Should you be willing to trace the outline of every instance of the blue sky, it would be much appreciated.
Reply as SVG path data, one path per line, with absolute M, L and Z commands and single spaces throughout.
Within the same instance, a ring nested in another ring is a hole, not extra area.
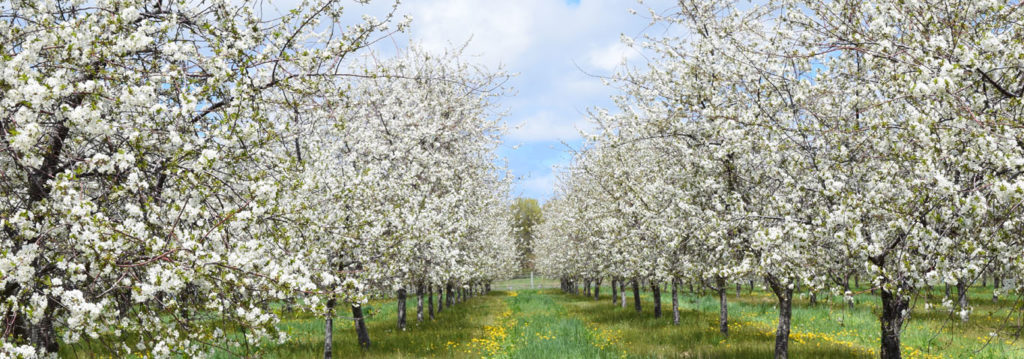
M 619 41 L 622 34 L 632 37 L 657 30 L 649 28 L 648 9 L 661 11 L 672 8 L 674 1 L 646 1 L 641 4 L 628 0 L 521 0 L 509 1 L 487 0 L 423 0 L 403 4 L 404 10 L 414 18 L 409 36 L 431 48 L 442 48 L 450 43 L 459 44 L 473 36 L 466 53 L 479 56 L 478 60 L 489 66 L 505 65 L 507 70 L 519 74 L 510 83 L 516 90 L 515 96 L 503 99 L 502 103 L 510 113 L 507 119 L 511 128 L 499 153 L 508 159 L 509 168 L 518 179 L 512 194 L 546 200 L 552 195 L 555 179 L 553 167 L 567 165 L 571 157 L 565 145 L 578 148 L 582 142 L 578 130 L 590 130 L 585 114 L 588 108 L 612 106 L 609 98 L 616 90 L 602 84 L 601 79 L 587 74 L 610 75 L 620 67 L 624 59 L 631 66 L 641 66 L 644 58 L 637 50 L 626 47 Z M 636 9 L 636 15 L 630 13 L 629 9 Z
M 612 75 L 626 60 L 630 66 L 642 66 L 644 57 L 636 50 L 627 47 L 620 42 L 620 35 L 634 37 L 659 30 L 649 28 L 648 9 L 660 11 L 672 8 L 674 1 L 664 0 L 638 2 L 634 0 L 408 0 L 399 6 L 399 15 L 412 15 L 413 22 L 409 32 L 377 46 L 394 48 L 396 44 L 406 44 L 411 40 L 436 51 L 470 41 L 466 53 L 474 60 L 492 68 L 503 65 L 507 71 L 519 74 L 509 82 L 515 90 L 514 96 L 503 98 L 500 103 L 508 112 L 507 119 L 510 129 L 498 154 L 507 158 L 510 169 L 518 179 L 513 189 L 513 196 L 532 197 L 544 201 L 552 195 L 555 179 L 553 167 L 566 165 L 571 157 L 565 144 L 577 149 L 582 142 L 578 130 L 590 130 L 584 113 L 595 106 L 611 107 L 610 97 L 616 90 L 602 84 L 601 79 L 590 75 Z M 350 14 L 382 14 L 389 6 L 386 1 L 376 1 L 369 5 L 350 8 Z

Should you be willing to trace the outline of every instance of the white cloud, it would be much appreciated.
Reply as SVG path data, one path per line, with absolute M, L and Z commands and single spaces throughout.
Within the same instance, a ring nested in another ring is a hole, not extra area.
M 624 44 L 620 41 L 616 41 L 609 44 L 591 51 L 588 55 L 588 60 L 590 65 L 604 71 L 609 72 L 613 70 L 624 62 L 634 60 L 640 54 L 639 51 Z
M 513 141 L 535 142 L 548 141 L 572 141 L 580 139 L 579 129 L 589 129 L 589 123 L 582 118 L 582 115 L 568 116 L 561 116 L 548 111 L 542 111 L 526 118 L 518 123 L 513 123 L 514 128 L 511 129 L 508 135 L 509 139 Z
M 538 196 L 541 200 L 548 198 L 552 193 L 557 180 L 556 175 L 552 172 L 547 172 L 547 173 L 526 178 L 522 181 L 522 189 L 529 194 L 545 194 L 545 196 Z
M 443 0 L 431 2 L 416 2 L 405 9 L 413 15 L 412 36 L 430 50 L 438 50 L 453 46 L 459 46 L 471 39 L 467 53 L 471 55 L 479 55 L 487 65 L 495 66 L 499 63 L 510 63 L 523 56 L 534 42 L 535 36 L 532 32 L 536 28 L 534 12 L 537 8 L 526 2 L 510 1 Z

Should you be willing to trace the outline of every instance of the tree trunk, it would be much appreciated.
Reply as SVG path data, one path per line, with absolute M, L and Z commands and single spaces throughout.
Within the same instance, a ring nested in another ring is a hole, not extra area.
M 881 318 L 881 346 L 880 359 L 901 359 L 900 335 L 904 319 L 904 311 L 908 309 L 910 303 L 906 299 L 893 294 L 883 287 L 881 291 L 881 298 L 883 309 Z
M 844 281 L 844 289 L 847 293 L 851 291 L 849 280 L 849 275 L 847 275 Z M 849 309 L 853 310 L 854 308 L 854 302 L 851 298 L 848 302 Z M 845 294 L 844 292 L 844 296 L 845 298 Z
M 816 294 L 814 291 L 810 291 L 809 294 L 809 304 L 812 306 L 816 306 L 818 303 L 817 299 Z
M 423 314 L 424 292 L 422 285 L 417 285 L 417 322 L 422 323 L 424 318 Z
M 780 291 L 776 293 L 779 301 L 779 317 L 775 343 L 775 359 L 784 359 L 788 358 L 788 342 L 791 324 L 792 289 L 784 288 L 780 288 Z
M 365 320 L 361 306 L 353 305 L 351 307 L 359 344 L 362 349 L 366 350 L 370 349 L 371 344 Z
M 660 287 L 659 283 L 654 282 L 652 285 L 652 293 L 654 304 L 654 318 L 660 318 L 662 314 L 661 305 L 661 294 Z
M 635 310 L 639 313 L 642 311 L 641 305 L 639 280 L 635 278 L 633 280 L 633 293 Z
M 671 291 L 672 301 L 673 321 L 674 325 L 678 325 L 680 320 L 679 304 L 678 297 L 678 284 L 679 280 L 676 278 L 672 278 L 672 286 Z
M 445 306 L 444 287 L 443 287 L 439 285 L 438 288 L 438 307 L 437 312 L 438 314 L 442 312 Z
M 584 282 L 583 292 L 584 296 L 585 296 L 589 297 L 591 293 L 591 280 L 587 279 Z
M 618 286 L 617 288 L 618 282 L 617 284 L 618 280 L 619 279 L 613 278 L 611 282 L 612 296 L 612 302 L 613 306 L 617 304 L 618 304 Z
M 397 328 L 400 330 L 404 330 L 406 326 L 406 290 L 403 288 L 398 290 L 397 297 L 398 302 L 397 305 Z
M 454 299 L 453 296 L 454 292 L 453 294 L 454 289 L 453 284 L 449 282 L 446 286 L 445 301 L 446 306 L 450 308 L 453 304 Z
M 621 308 L 624 309 L 627 307 L 627 301 L 626 299 L 627 297 L 625 280 L 620 278 L 619 282 L 620 301 Z
M 716 282 L 720 305 L 719 328 L 724 337 L 728 337 L 728 313 L 727 294 L 725 278 L 721 276 L 716 276 Z
M 336 301 L 333 296 L 326 302 L 327 309 L 325 317 L 325 329 L 324 342 L 323 359 L 331 359 L 333 354 L 333 325 L 334 309 Z
M 999 299 L 998 296 L 998 291 L 1001 287 L 1001 278 L 998 276 L 994 276 L 993 281 L 994 288 L 993 289 L 993 294 L 992 299 L 993 303 L 997 303 Z
M 435 318 L 434 305 L 434 294 L 433 285 L 427 285 L 428 295 L 428 310 L 429 318 L 432 320 L 436 319 Z
M 738 298 L 741 296 L 742 286 L 741 282 L 737 282 L 736 285 L 736 297 Z
M 750 280 L 749 283 L 749 289 L 748 294 L 750 294 L 752 295 L 754 288 L 754 280 Z
M 966 281 L 961 278 L 956 285 L 958 297 L 959 305 L 961 311 L 966 311 L 969 309 L 968 296 L 968 288 Z M 968 315 L 961 315 L 961 320 L 964 322 L 968 321 Z
M 600 287 L 602 280 L 601 278 L 598 278 L 595 282 L 593 294 L 594 298 L 594 300 L 599 300 Z
M 47 306 L 43 313 L 43 317 L 39 322 L 34 324 L 29 320 L 23 320 L 24 316 L 21 317 L 17 316 L 3 317 L 4 321 L 10 321 L 9 325 L 13 325 L 13 335 L 27 340 L 36 350 L 43 349 L 46 353 L 55 355 L 60 349 L 60 345 L 57 341 L 57 336 L 56 331 L 53 326 L 53 311 L 59 304 L 52 300 L 47 300 Z M 2 339 L 7 340 L 7 338 Z

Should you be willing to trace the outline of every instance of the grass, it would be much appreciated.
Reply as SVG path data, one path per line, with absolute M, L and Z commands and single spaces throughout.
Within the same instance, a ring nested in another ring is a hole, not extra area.
M 1024 358 L 1024 347 L 1014 337 L 1017 326 L 1009 325 L 999 331 L 1008 312 L 1018 302 L 1016 297 L 1001 298 L 998 303 L 992 303 L 991 288 L 971 288 L 969 299 L 974 310 L 969 321 L 963 322 L 941 306 L 943 294 L 940 288 L 922 292 L 916 299 L 914 309 L 901 337 L 904 358 Z M 868 293 L 855 295 L 856 306 L 852 310 L 838 297 L 821 297 L 818 305 L 811 306 L 806 295 L 798 296 L 794 301 L 790 342 L 791 353 L 796 357 L 848 358 L 865 354 L 869 357 L 877 357 L 880 328 L 878 318 L 880 311 L 878 298 Z M 661 357 L 672 357 L 673 353 L 685 351 L 678 347 L 675 351 L 664 349 L 660 342 L 679 342 L 665 339 L 673 335 L 655 330 L 662 327 L 643 321 L 653 317 L 651 292 L 643 291 L 641 297 L 644 301 L 644 315 L 637 317 L 632 306 L 632 295 L 628 288 L 628 308 L 624 310 L 611 307 L 610 288 L 602 288 L 602 305 L 582 296 L 566 295 L 580 303 L 579 315 L 586 317 L 613 314 L 600 314 L 614 309 L 621 313 L 632 313 L 633 318 L 626 314 L 608 321 L 595 321 L 600 326 L 621 329 L 627 336 L 639 330 L 655 334 L 639 337 L 637 341 L 626 340 L 631 351 Z M 776 298 L 769 292 L 755 290 L 751 294 L 745 286 L 742 295 L 737 298 L 733 290 L 729 296 L 730 335 L 737 329 L 751 329 L 765 336 L 761 343 L 753 346 L 770 350 L 761 354 L 727 353 L 720 348 L 705 352 L 708 357 L 758 357 L 771 356 L 772 338 L 777 320 Z M 702 326 L 717 333 L 718 297 L 712 292 L 705 296 L 680 293 L 681 326 Z M 663 310 L 666 316 L 658 323 L 671 323 L 671 299 L 667 290 L 662 293 Z M 800 354 L 808 345 L 825 348 L 834 347 L 839 352 L 820 352 Z M 692 348 L 697 341 L 688 339 L 681 342 L 684 348 Z M 737 335 L 732 335 L 725 343 L 736 345 Z M 595 312 L 588 310 L 590 306 L 605 307 Z M 614 324 L 632 318 L 632 324 Z M 644 349 L 648 340 L 655 344 L 648 349 Z M 990 333 L 998 333 L 990 342 Z
M 505 358 L 614 358 L 619 356 L 605 342 L 581 320 L 570 316 L 558 297 L 550 295 L 546 292 L 531 291 L 511 292 L 508 301 L 516 324 L 512 329 L 500 357 Z
M 611 287 L 603 287 L 601 299 L 566 294 L 554 289 L 500 291 L 509 288 L 530 288 L 528 278 L 496 283 L 491 294 L 471 298 L 441 312 L 435 320 L 416 323 L 415 297 L 408 299 L 408 328 L 404 332 L 396 329 L 396 306 L 393 299 L 374 300 L 365 308 L 372 346 L 368 351 L 360 350 L 356 342 L 354 327 L 346 307 L 340 307 L 334 329 L 334 353 L 337 358 L 480 358 L 763 358 L 772 356 L 777 310 L 774 296 L 762 290 L 748 291 L 746 286 L 738 299 L 732 290 L 729 296 L 730 334 L 726 339 L 717 329 L 718 299 L 711 292 L 704 296 L 687 293 L 680 295 L 681 325 L 672 325 L 671 298 L 667 290 L 662 293 L 663 318 L 653 318 L 651 292 L 642 292 L 643 313 L 634 312 L 630 291 L 627 309 L 611 304 Z M 962 322 L 941 306 L 943 292 L 937 288 L 915 297 L 916 304 L 902 336 L 904 358 L 1024 358 L 1024 346 L 1011 338 L 1019 326 L 1009 325 L 999 329 L 1010 308 L 1019 302 L 1017 297 L 1006 297 L 993 304 L 990 289 L 971 288 L 970 303 L 974 310 L 969 321 Z M 856 296 L 857 306 L 852 310 L 838 297 L 822 296 L 819 305 L 810 306 L 805 294 L 794 299 L 790 352 L 793 358 L 877 358 L 879 331 L 877 297 L 865 292 Z M 272 345 L 256 355 L 261 358 L 311 358 L 323 356 L 323 318 L 306 313 L 297 312 L 283 317 L 279 327 L 289 333 L 290 340 L 282 345 Z M 82 358 L 103 357 L 102 349 L 85 343 L 62 347 L 61 357 Z M 557 287 L 558 281 L 535 278 L 534 285 L 540 287 Z M 215 353 L 215 358 L 232 358 L 228 352 Z M 999 335 L 990 340 L 991 331 Z
M 467 345 L 479 338 L 485 338 L 490 327 L 508 310 L 504 292 L 493 292 L 489 294 L 474 297 L 446 308 L 431 321 L 425 312 L 423 324 L 416 321 L 416 297 L 410 297 L 407 301 L 407 329 L 403 331 L 397 330 L 397 308 L 394 300 L 374 300 L 363 308 L 372 344 L 370 350 L 361 350 L 358 345 L 353 321 L 347 318 L 351 316 L 347 306 L 339 306 L 334 322 L 333 349 L 335 358 L 479 358 L 485 352 L 483 347 Z M 324 318 L 309 313 L 295 312 L 283 317 L 278 327 L 289 334 L 289 339 L 284 345 L 268 345 L 265 351 L 254 354 L 259 358 L 315 358 L 323 356 L 324 330 Z M 74 345 L 61 345 L 60 358 L 85 358 L 110 357 L 102 346 L 85 340 Z M 212 358 L 239 358 L 231 353 L 221 351 L 213 354 Z
M 531 287 L 531 279 L 527 277 L 525 278 L 517 278 L 495 283 L 492 287 L 493 290 L 515 291 L 520 290 L 554 288 L 558 288 L 560 284 L 558 280 L 539 277 L 535 277 Z
M 372 344 L 369 351 L 359 349 L 355 333 L 354 322 L 343 318 L 351 314 L 343 310 L 335 320 L 333 345 L 335 356 L 342 358 L 354 357 L 365 358 L 414 358 L 429 357 L 452 358 L 471 358 L 480 357 L 480 348 L 466 347 L 465 343 L 472 343 L 474 338 L 486 337 L 486 327 L 493 325 L 502 312 L 507 311 L 502 293 L 493 292 L 488 295 L 474 297 L 445 309 L 432 322 L 426 313 L 424 323 L 416 323 L 416 301 L 414 297 L 407 300 L 407 328 L 404 332 L 397 329 L 397 309 L 394 301 L 374 301 L 363 310 L 372 313 L 366 318 Z M 323 356 L 324 319 L 308 315 L 298 315 L 282 320 L 281 327 L 289 333 L 291 339 L 284 345 L 276 346 L 259 356 L 266 358 L 313 358 Z
M 643 313 L 637 314 L 632 306 L 631 296 L 629 306 L 624 309 L 612 304 L 609 297 L 603 297 L 599 302 L 590 297 L 560 294 L 557 290 L 545 292 L 568 308 L 571 315 L 585 321 L 590 329 L 611 348 L 626 357 L 693 358 L 764 358 L 773 356 L 774 334 L 755 325 L 731 321 L 728 339 L 718 332 L 717 306 L 714 312 L 688 308 L 680 309 L 680 326 L 672 325 L 671 306 L 664 306 L 662 318 L 653 318 L 653 303 L 648 296 L 644 298 Z M 868 352 L 849 348 L 838 343 L 821 340 L 791 340 L 789 353 L 796 358 L 872 358 Z

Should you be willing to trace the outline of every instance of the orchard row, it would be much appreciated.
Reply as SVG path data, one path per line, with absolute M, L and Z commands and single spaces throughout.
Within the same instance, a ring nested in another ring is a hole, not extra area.
M 281 302 L 333 318 L 335 306 L 351 307 L 363 346 L 370 346 L 359 309 L 370 297 L 446 291 L 449 306 L 453 295 L 482 288 L 513 271 L 515 251 L 507 216 L 509 181 L 493 154 L 503 130 L 494 102 L 508 76 L 463 62 L 458 51 L 432 54 L 413 45 L 391 57 L 369 51 L 371 44 L 409 26 L 408 19 L 364 17 L 353 24 L 338 1 L 307 1 L 285 14 L 266 13 L 261 1 L 105 0 L 97 1 L 0 1 L 0 216 L 0 358 L 54 356 L 61 346 L 86 341 L 103 344 L 108 356 L 201 357 L 216 351 L 247 357 L 258 356 L 263 347 L 290 340 L 277 326 Z M 325 354 L 331 354 L 331 320 L 327 320 Z
M 652 56 L 649 67 L 623 70 L 612 79 L 623 89 L 615 99 L 618 111 L 595 110 L 589 115 L 597 128 L 561 175 L 557 198 L 548 204 L 536 251 L 538 266 L 570 290 L 609 277 L 621 288 L 643 282 L 703 283 L 718 290 L 721 300 L 721 332 L 728 334 L 726 284 L 758 280 L 774 293 L 779 305 L 774 357 L 787 358 L 792 304 L 796 288 L 852 298 L 850 278 L 865 280 L 880 297 L 880 357 L 901 358 L 900 337 L 916 293 L 929 286 L 950 285 L 959 288 L 959 306 L 950 300 L 946 308 L 965 320 L 971 315 L 965 292 L 984 277 L 997 278 L 997 293 L 1021 293 L 1024 264 L 1024 105 L 1024 14 L 1020 3 L 996 1 L 770 1 L 748 4 L 725 0 L 685 0 L 668 12 L 650 12 L 653 23 L 666 26 L 665 34 L 626 41 Z

